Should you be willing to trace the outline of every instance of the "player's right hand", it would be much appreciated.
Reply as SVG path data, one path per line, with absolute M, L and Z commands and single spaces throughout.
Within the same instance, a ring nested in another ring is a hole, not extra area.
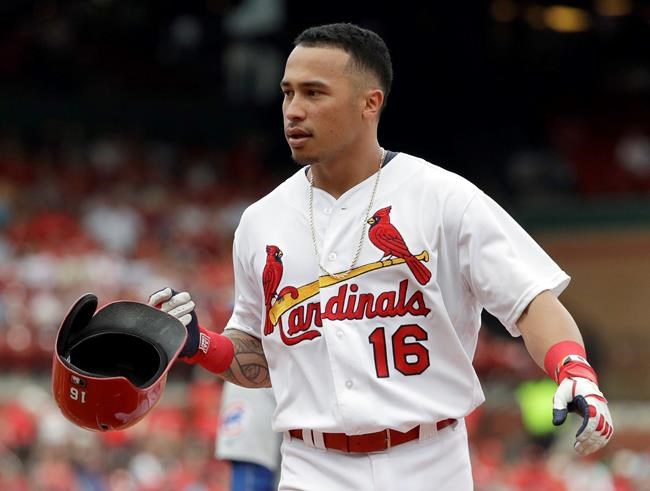
M 588 379 L 579 377 L 566 377 L 558 387 L 553 400 L 553 425 L 560 425 L 566 420 L 568 412 L 573 411 L 579 414 L 583 419 L 582 423 L 576 434 L 575 449 L 580 455 L 588 455 L 598 450 L 607 444 L 613 433 L 613 424 L 606 400 L 596 383 Z
M 151 306 L 159 309 L 175 317 L 186 327 L 187 333 L 187 339 L 185 344 L 178 357 L 191 357 L 195 355 L 198 349 L 200 336 L 198 320 L 195 310 L 195 304 L 188 292 L 177 292 L 171 288 L 166 287 L 150 295 L 147 304 Z

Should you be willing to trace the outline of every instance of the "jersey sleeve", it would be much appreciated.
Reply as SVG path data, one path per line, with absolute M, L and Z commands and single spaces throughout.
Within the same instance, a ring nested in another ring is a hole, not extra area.
M 245 332 L 257 338 L 261 338 L 262 312 L 263 300 L 261 296 L 261 292 L 253 280 L 252 272 L 245 266 L 250 263 L 246 258 L 242 247 L 240 243 L 241 238 L 240 234 L 236 232 L 233 244 L 233 256 L 234 278 L 235 294 L 233 312 L 229 320 L 226 325 L 226 329 L 237 329 Z
M 513 336 L 521 335 L 516 323 L 525 309 L 534 298 L 543 291 L 548 290 L 559 296 L 569 283 L 570 278 L 516 221 L 494 201 L 479 190 L 469 202 L 461 219 L 458 238 L 460 270 L 464 280 L 479 303 L 499 320 Z

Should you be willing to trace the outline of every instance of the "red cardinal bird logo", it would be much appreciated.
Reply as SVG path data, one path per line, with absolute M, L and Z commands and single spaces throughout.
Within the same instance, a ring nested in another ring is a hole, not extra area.
M 375 212 L 373 216 L 367 220 L 370 225 L 368 233 L 370 241 L 379 249 L 383 252 L 382 260 L 390 256 L 392 256 L 404 259 L 406 264 L 417 280 L 422 285 L 428 283 L 431 277 L 431 273 L 424 264 L 419 261 L 409 250 L 402 236 L 395 226 L 390 221 L 390 212 L 392 207 L 388 206 Z
M 277 290 L 283 274 L 283 266 L 282 259 L 283 253 L 276 245 L 266 245 L 266 251 L 267 255 L 265 264 L 262 275 L 262 280 L 266 311 L 266 315 L 264 333 L 268 335 L 273 332 L 273 326 L 269 317 L 269 311 L 273 300 L 278 298 Z

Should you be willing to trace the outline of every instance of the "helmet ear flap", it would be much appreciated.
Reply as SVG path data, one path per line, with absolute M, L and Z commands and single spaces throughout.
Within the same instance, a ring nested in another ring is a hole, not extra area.
M 69 353 L 63 352 L 69 350 L 80 333 L 89 323 L 96 311 L 98 304 L 98 297 L 90 292 L 81 296 L 71 308 L 61 326 L 58 337 L 56 349 L 58 354 L 63 357 L 67 357 Z

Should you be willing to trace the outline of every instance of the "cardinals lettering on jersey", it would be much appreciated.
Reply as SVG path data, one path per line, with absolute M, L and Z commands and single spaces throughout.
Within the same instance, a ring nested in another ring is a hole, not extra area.
M 271 333 L 273 328 L 268 315 L 273 300 L 278 298 L 277 290 L 283 274 L 283 265 L 281 260 L 283 253 L 276 245 L 266 245 L 266 252 L 267 254 L 266 263 L 263 270 L 262 279 L 266 312 L 266 318 L 264 332 L 267 335 Z
M 390 212 L 392 207 L 389 206 L 376 211 L 368 221 L 370 228 L 368 232 L 369 238 L 372 243 L 383 252 L 382 259 L 392 256 L 404 259 L 410 270 L 418 282 L 422 285 L 427 284 L 431 278 L 431 273 L 426 266 L 419 261 L 409 250 L 402 236 L 395 226 L 390 221 Z
M 408 279 L 402 280 L 396 290 L 368 292 L 359 292 L 359 286 L 355 283 L 346 284 L 344 279 L 331 278 L 322 284 L 320 280 L 297 287 L 287 285 L 277 292 L 283 274 L 282 251 L 276 246 L 266 245 L 266 261 L 262 274 L 262 284 L 264 292 L 266 312 L 264 336 L 272 335 L 277 324 L 282 342 L 289 347 L 301 342 L 314 339 L 321 336 L 319 329 L 323 327 L 323 319 L 332 320 L 355 320 L 399 317 L 407 315 L 426 316 L 430 311 L 425 302 L 423 292 L 417 289 L 410 291 Z M 347 278 L 351 279 L 387 267 L 391 267 L 407 262 L 403 257 L 359 266 L 353 269 Z M 329 286 L 340 284 L 336 295 L 331 296 L 322 306 L 320 301 L 303 304 L 319 293 L 322 285 Z M 415 261 L 428 260 L 428 255 L 425 251 L 418 256 L 411 256 Z M 286 313 L 287 327 L 283 325 L 282 315 Z

